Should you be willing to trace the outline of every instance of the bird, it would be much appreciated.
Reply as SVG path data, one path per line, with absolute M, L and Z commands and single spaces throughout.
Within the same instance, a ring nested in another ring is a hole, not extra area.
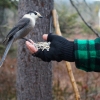
M 4 40 L 3 43 L 6 44 L 6 48 L 4 53 L 1 59 L 0 64 L 0 68 L 3 64 L 3 62 L 4 62 L 9 51 L 11 46 L 13 43 L 15 41 L 19 39 L 23 39 L 28 40 L 24 38 L 34 27 L 37 19 L 40 18 L 44 17 L 38 12 L 36 11 L 30 11 L 28 12 L 24 15 L 23 16 L 19 21 L 11 30 L 7 35 Z

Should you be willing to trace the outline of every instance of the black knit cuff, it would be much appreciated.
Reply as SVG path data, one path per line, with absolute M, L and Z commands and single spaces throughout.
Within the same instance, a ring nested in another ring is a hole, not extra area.
M 61 57 L 62 59 L 67 61 L 74 62 L 75 61 L 74 48 L 74 42 L 72 41 L 68 41 L 67 39 L 67 42 L 63 43 L 66 45 L 62 46 L 61 51 L 61 52 L 65 54 L 61 55 Z

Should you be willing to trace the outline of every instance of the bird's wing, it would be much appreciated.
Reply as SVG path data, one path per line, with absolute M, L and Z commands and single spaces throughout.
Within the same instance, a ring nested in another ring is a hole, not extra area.
M 29 24 L 30 20 L 31 19 L 25 18 L 24 18 L 20 20 L 16 25 L 8 34 L 4 40 L 4 42 L 8 41 L 10 37 L 11 38 L 15 33 L 16 35 L 16 31 L 17 32 L 21 29 Z

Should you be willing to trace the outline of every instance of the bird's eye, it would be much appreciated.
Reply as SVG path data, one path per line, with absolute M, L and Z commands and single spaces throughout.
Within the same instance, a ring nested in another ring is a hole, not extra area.
M 34 12 L 35 15 L 38 15 L 36 14 L 38 13 Z

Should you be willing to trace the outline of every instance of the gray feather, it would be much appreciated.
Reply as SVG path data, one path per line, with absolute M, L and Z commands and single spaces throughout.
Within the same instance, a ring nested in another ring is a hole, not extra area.
M 3 62 L 4 62 L 7 55 L 13 42 L 14 40 L 13 38 L 10 42 L 9 40 L 9 43 L 8 43 L 3 56 L 0 62 L 0 68 L 3 64 Z
M 4 40 L 3 43 L 6 44 L 7 44 L 8 41 L 9 43 L 9 39 L 13 36 L 20 30 L 27 26 L 29 24 L 30 20 L 31 19 L 25 18 L 24 18 L 20 20 L 15 26 L 8 34 Z

